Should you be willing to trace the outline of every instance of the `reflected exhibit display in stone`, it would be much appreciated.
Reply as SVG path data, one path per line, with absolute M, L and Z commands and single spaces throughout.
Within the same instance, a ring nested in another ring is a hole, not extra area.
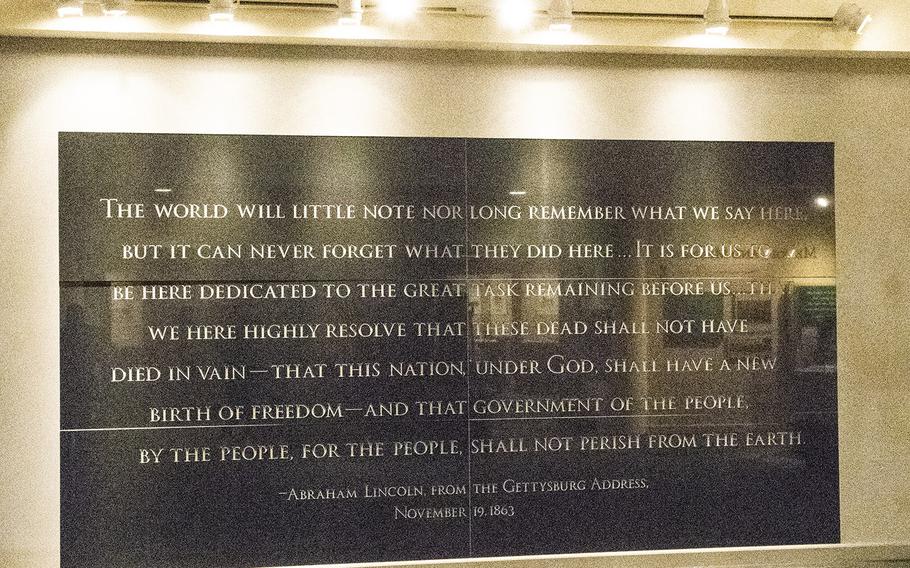
M 839 542 L 835 248 L 833 144 L 825 143 L 632 141 L 61 133 L 60 140 L 61 457 L 62 566 L 69 567 L 243 567 L 400 561 Z

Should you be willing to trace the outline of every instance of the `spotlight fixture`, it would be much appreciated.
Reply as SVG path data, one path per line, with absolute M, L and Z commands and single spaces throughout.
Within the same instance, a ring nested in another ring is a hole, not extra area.
M 381 13 L 389 19 L 397 21 L 406 20 L 414 17 L 418 9 L 417 0 L 380 0 L 378 6 Z
M 236 8 L 239 4 L 239 0 L 209 0 L 209 19 L 212 21 L 233 21 Z
M 834 17 L 835 24 L 857 34 L 862 34 L 867 25 L 872 21 L 871 15 L 855 3 L 845 2 L 839 8 Z
M 531 22 L 534 16 L 534 11 L 532 6 L 530 0 L 498 0 L 498 4 L 497 11 L 498 19 L 502 26 L 510 29 L 517 30 L 527 27 Z
M 361 0 L 338 0 L 338 25 L 358 25 L 362 22 L 363 10 Z
M 101 3 L 102 11 L 105 16 L 122 16 L 128 14 L 129 4 L 129 0 L 106 0 Z
M 705 33 L 715 35 L 726 35 L 730 28 L 731 19 L 729 13 L 729 9 L 727 0 L 709 0 L 709 1 L 704 13 L 704 17 Z
M 572 0 L 550 0 L 548 11 L 549 20 L 549 31 L 555 31 L 566 32 L 571 31 L 572 27 L 573 11 L 573 4 Z
M 78 17 L 83 15 L 83 0 L 61 0 L 57 5 L 57 15 L 62 18 L 69 17 Z

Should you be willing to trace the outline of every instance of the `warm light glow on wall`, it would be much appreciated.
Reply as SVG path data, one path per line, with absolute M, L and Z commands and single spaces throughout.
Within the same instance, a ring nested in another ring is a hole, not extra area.
M 576 45 L 580 46 L 590 44 L 591 39 L 571 29 L 563 30 L 554 30 L 549 27 L 544 29 L 536 30 L 524 36 L 523 39 L 531 44 L 538 45 L 567 46 Z
M 210 19 L 193 22 L 182 29 L 181 32 L 191 35 L 208 36 L 237 37 L 249 37 L 262 36 L 263 32 L 261 28 L 249 22 L 230 19 L 218 20 L 212 20 Z
M 580 102 L 584 98 L 576 86 L 569 85 L 557 75 L 549 74 L 537 78 L 533 73 L 527 73 L 508 82 L 507 89 L 503 92 L 504 98 L 500 104 L 503 109 L 508 109 L 502 118 L 510 124 L 521 125 L 515 133 L 519 136 L 549 138 L 572 137 L 585 122 L 585 112 Z
M 394 129 L 398 125 L 406 123 L 409 117 L 405 109 L 392 105 L 385 105 L 380 102 L 388 99 L 388 89 L 394 90 L 396 86 L 385 83 L 373 75 L 365 75 L 354 72 L 355 66 L 323 71 L 312 79 L 301 82 L 292 106 L 292 112 L 296 112 L 314 133 L 328 133 L 340 135 L 355 135 L 374 131 L 378 128 Z
M 709 74 L 693 72 L 669 77 L 662 88 L 654 94 L 643 114 L 647 128 L 658 137 L 671 140 L 676 139 L 706 140 L 713 139 L 731 139 L 738 120 L 738 115 L 742 110 L 731 103 L 731 97 L 728 91 L 728 85 L 713 78 Z
M 730 35 L 710 34 L 692 30 L 693 33 L 673 40 L 671 44 L 675 47 L 705 49 L 730 49 L 744 46 L 743 41 L 737 38 L 735 34 Z

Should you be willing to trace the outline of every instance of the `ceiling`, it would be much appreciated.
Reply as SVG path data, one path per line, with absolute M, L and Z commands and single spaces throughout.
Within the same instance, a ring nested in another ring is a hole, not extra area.
M 862 37 L 834 26 L 831 20 L 841 0 L 729 0 L 733 25 L 727 36 L 706 36 L 701 19 L 707 0 L 575 0 L 572 32 L 555 34 L 547 30 L 546 0 L 529 0 L 539 12 L 529 26 L 518 30 L 504 29 L 493 16 L 496 0 L 417 0 L 421 10 L 412 19 L 402 22 L 388 22 L 375 8 L 375 0 L 364 0 L 363 24 L 356 26 L 338 26 L 334 0 L 242 0 L 234 22 L 209 22 L 205 0 L 134 0 L 129 16 L 115 18 L 101 16 L 100 0 L 87 0 L 84 18 L 57 18 L 52 0 L 0 0 L 0 35 L 132 40 L 403 47 L 429 48 L 646 53 L 682 53 L 793 56 L 836 56 L 904 58 L 910 56 L 910 2 L 889 0 L 857 0 L 874 18 Z

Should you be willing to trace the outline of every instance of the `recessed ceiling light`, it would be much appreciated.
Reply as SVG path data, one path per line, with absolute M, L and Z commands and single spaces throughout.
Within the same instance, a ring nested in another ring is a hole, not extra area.
M 57 15 L 62 18 L 69 17 L 78 17 L 83 15 L 83 0 L 62 0 L 57 5 Z
M 855 3 L 843 3 L 840 7 L 834 17 L 835 24 L 857 34 L 862 34 L 866 27 L 872 20 L 871 15 Z
M 361 0 L 338 0 L 338 19 L 337 21 L 339 25 L 359 25 L 362 20 L 363 10 Z
M 727 0 L 709 0 L 708 4 L 704 13 L 704 17 L 705 33 L 715 35 L 726 35 L 730 28 L 731 20 L 729 14 L 729 9 Z
M 559 31 L 564 32 L 571 31 L 573 15 L 573 4 L 572 0 L 550 0 L 548 11 L 548 15 L 550 19 L 549 26 L 549 31 Z
M 239 0 L 209 0 L 209 19 L 213 21 L 233 21 L 236 8 L 239 4 Z
M 122 16 L 127 14 L 129 9 L 129 0 L 106 0 L 101 3 L 103 15 L 108 16 Z

